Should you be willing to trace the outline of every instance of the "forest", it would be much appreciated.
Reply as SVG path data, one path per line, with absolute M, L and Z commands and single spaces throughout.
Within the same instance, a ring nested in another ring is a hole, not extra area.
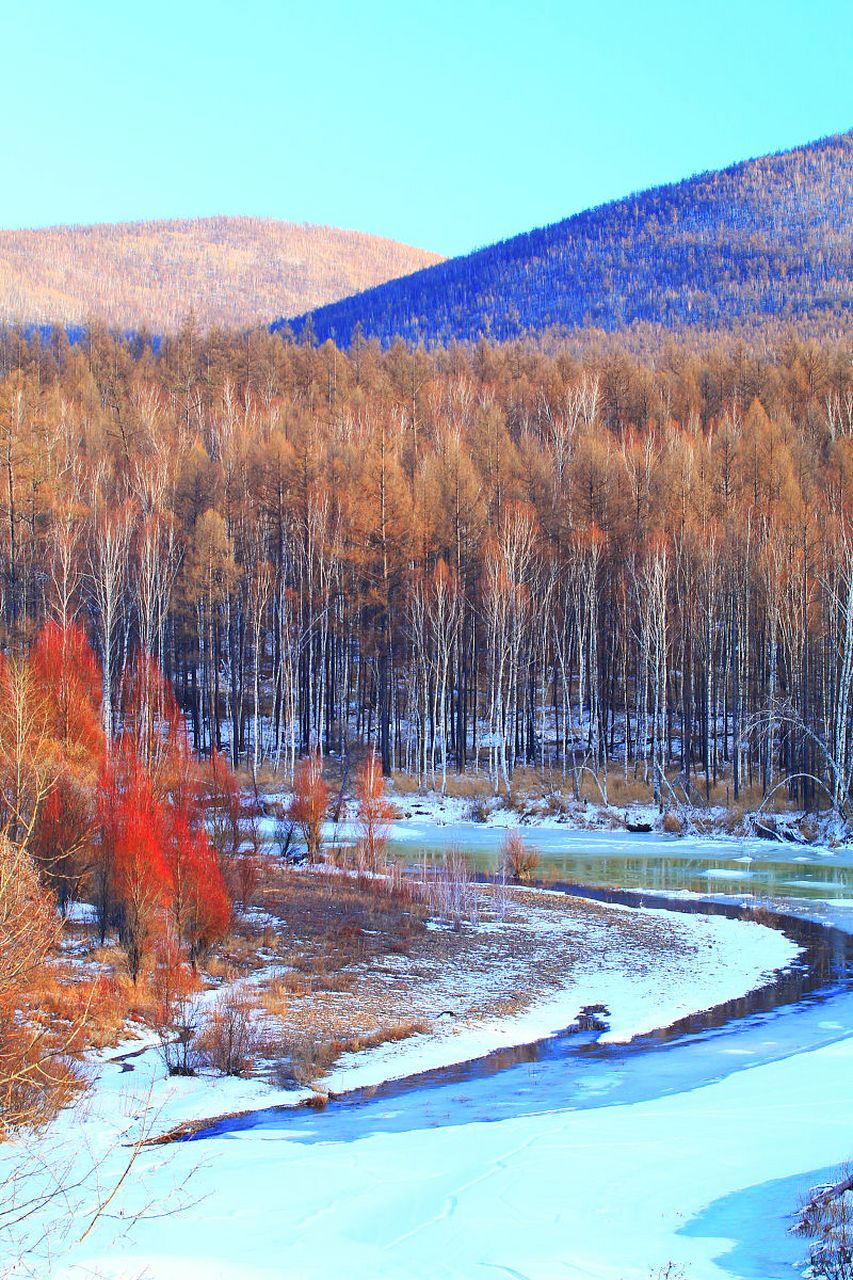
M 103 732 L 117 732 L 140 658 L 156 664 L 172 684 L 196 754 L 224 753 L 235 767 L 293 769 L 299 757 L 315 750 L 344 763 L 375 744 L 385 773 L 407 774 L 418 786 L 446 788 L 454 772 L 478 773 L 506 793 L 519 766 L 539 770 L 576 789 L 591 778 L 605 799 L 608 777 L 632 780 L 663 806 L 674 786 L 693 803 L 780 788 L 796 803 L 851 813 L 853 649 L 853 369 L 849 347 L 790 339 L 766 355 L 735 342 L 697 352 L 674 342 L 652 363 L 618 351 L 548 354 L 529 344 L 457 346 L 435 352 L 356 341 L 350 352 L 287 341 L 266 332 L 201 337 L 191 324 L 154 350 L 93 329 L 74 347 L 59 330 L 49 342 L 6 329 L 0 342 L 0 613 L 5 651 L 24 655 L 45 622 L 84 628 L 101 666 Z
M 313 311 L 309 323 L 316 336 L 348 346 L 357 327 L 387 344 L 397 335 L 429 345 L 456 340 L 507 340 L 550 328 L 574 330 L 594 326 L 612 332 L 643 324 L 759 333 L 773 319 L 793 324 L 809 336 L 833 337 L 844 332 L 851 311 L 851 217 L 853 213 L 853 135 L 845 133 L 782 154 L 766 156 L 628 197 L 376 287 Z M 291 323 L 298 335 L 309 319 L 305 316 Z
M 20 230 L 0 229 L 0 321 L 32 324 L 60 322 L 77 327 L 95 316 L 118 329 L 144 328 L 155 333 L 177 330 L 190 309 L 202 328 L 217 325 L 245 326 L 262 323 L 283 310 L 287 315 L 320 305 L 439 261 L 439 256 L 376 236 L 328 227 L 249 217 L 215 217 L 82 226 L 72 225 Z

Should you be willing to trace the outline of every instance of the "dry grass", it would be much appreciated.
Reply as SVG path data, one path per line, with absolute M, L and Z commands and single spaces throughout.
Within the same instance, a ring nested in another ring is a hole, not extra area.
M 229 981 L 247 976 L 270 963 L 271 959 L 278 955 L 280 950 L 279 930 L 265 923 L 259 930 L 251 921 L 237 920 L 230 935 L 220 945 L 216 952 L 205 959 L 204 972 L 207 977 L 219 981 Z M 258 896 L 263 898 L 263 889 L 259 887 Z
M 395 772 L 392 776 L 392 783 L 393 789 L 397 796 L 405 796 L 418 795 L 421 789 L 417 780 L 413 775 L 407 774 L 400 772 Z
M 397 1043 L 414 1035 L 430 1033 L 432 1027 L 428 1022 L 416 1020 L 395 1022 L 372 1031 L 338 1037 L 302 1040 L 278 1070 L 281 1084 L 293 1080 L 302 1085 L 312 1085 L 334 1065 L 337 1060 L 345 1054 L 361 1052 L 390 1043 Z
M 809 1274 L 816 1280 L 850 1280 L 853 1275 L 853 1179 L 850 1166 L 845 1164 L 839 1172 L 837 1182 L 833 1185 L 815 1188 L 800 1205 L 796 1221 L 791 1229 L 794 1234 L 808 1237 L 812 1242 L 809 1248 Z
M 426 906 L 416 900 L 415 888 L 394 874 L 386 878 L 319 869 L 302 870 L 274 868 L 258 895 L 264 910 L 282 919 L 282 926 L 272 932 L 275 939 L 274 956 L 265 958 L 277 971 L 254 992 L 255 1014 L 261 1029 L 260 1056 L 277 1065 L 272 1072 L 279 1081 L 314 1082 L 342 1054 L 396 1041 L 429 1029 L 425 1019 L 406 1015 L 398 1002 L 387 998 L 387 979 L 382 977 L 397 957 L 409 958 L 422 952 L 428 939 Z M 252 944 L 251 922 L 244 926 L 245 937 L 230 940 L 219 966 L 246 969 Z
M 276 960 L 299 969 L 302 973 L 339 972 L 352 964 L 363 962 L 401 945 L 405 946 L 425 929 L 425 910 L 415 902 L 405 885 L 395 894 L 393 883 L 381 878 L 332 873 L 317 870 L 307 873 L 279 872 L 270 880 L 260 895 L 263 907 L 286 922 L 287 930 L 279 930 Z
M 90 973 L 81 977 L 79 971 L 65 961 L 46 966 L 40 975 L 33 992 L 33 1002 L 46 1025 L 73 1030 L 72 1049 L 79 1052 L 87 1048 L 101 1048 L 116 1044 L 125 1032 L 128 1021 L 150 1022 L 153 1018 L 157 1002 L 150 966 L 135 985 L 126 972 L 122 957 L 114 969 L 104 969 L 92 977 Z
M 446 793 L 449 797 L 469 800 L 488 797 L 494 794 L 493 788 L 488 778 L 481 775 L 448 773 L 446 788 Z
M 554 789 L 548 775 L 542 771 L 531 767 L 519 767 L 514 770 L 510 782 L 510 792 L 507 800 L 508 806 L 520 812 L 529 806 L 530 802 L 545 799 Z
M 576 797 L 574 780 L 570 774 L 564 779 L 559 772 L 522 767 L 516 769 L 511 780 L 509 806 L 522 814 L 534 803 L 544 803 L 545 810 L 552 814 L 569 813 L 578 800 L 598 806 L 602 804 L 604 776 L 600 775 L 598 781 L 589 770 L 584 770 L 580 776 Z M 783 814 L 799 810 L 798 802 L 790 799 L 785 788 L 781 787 L 767 799 L 761 785 L 741 785 L 737 802 L 733 800 L 733 788 L 730 776 L 721 778 L 709 788 L 708 798 L 702 774 L 693 774 L 689 790 L 689 802 L 698 808 L 715 807 L 727 809 L 732 824 L 738 824 L 747 813 L 756 811 L 760 806 L 767 814 Z M 633 766 L 626 777 L 622 764 L 614 764 L 606 771 L 606 792 L 609 806 L 618 809 L 654 803 L 654 794 L 651 780 L 644 782 L 641 769 L 634 777 Z M 667 781 L 677 795 L 684 798 L 683 778 L 679 769 L 673 765 L 666 772 Z M 818 807 L 824 807 L 822 798 L 818 797 Z
M 261 991 L 260 1004 L 269 1013 L 275 1016 L 285 1016 L 290 1009 L 293 997 L 300 998 L 311 994 L 313 987 L 311 976 L 295 971 L 283 974 L 269 981 Z
M 644 781 L 641 774 L 635 779 L 632 773 L 626 778 L 623 769 L 614 768 L 608 771 L 607 782 L 607 793 L 609 804 L 618 807 L 627 807 L 634 804 L 650 804 L 653 800 L 653 789 L 650 783 Z M 594 783 L 589 779 L 589 784 L 594 787 Z
M 371 1033 L 356 1034 L 342 1039 L 335 1039 L 330 1042 L 330 1048 L 334 1056 L 333 1060 L 346 1053 L 353 1053 L 379 1047 L 384 1044 L 399 1042 L 419 1034 L 428 1034 L 431 1030 L 431 1024 L 421 1020 L 411 1020 L 396 1023 Z
M 543 802 L 550 813 L 569 812 L 578 801 L 598 805 L 602 804 L 602 793 L 604 789 L 604 775 L 597 780 L 588 769 L 584 769 L 579 778 L 576 792 L 574 779 L 570 772 L 564 779 L 560 771 L 535 769 L 529 766 L 515 769 L 511 780 L 509 805 L 521 813 L 534 802 Z M 653 795 L 650 783 L 645 783 L 640 775 L 636 780 L 631 772 L 626 779 L 623 767 L 614 765 L 606 772 L 606 792 L 609 804 L 614 807 L 625 807 L 633 804 L 651 802 Z
M 565 790 L 553 790 L 544 797 L 545 812 L 550 816 L 564 816 L 570 814 L 575 806 L 574 796 Z
M 247 995 L 235 989 L 222 994 L 217 1000 L 210 1017 L 199 1038 L 199 1047 L 209 1065 L 223 1074 L 231 1076 L 245 1076 L 251 1073 L 259 1047 L 255 1018 L 255 1004 Z

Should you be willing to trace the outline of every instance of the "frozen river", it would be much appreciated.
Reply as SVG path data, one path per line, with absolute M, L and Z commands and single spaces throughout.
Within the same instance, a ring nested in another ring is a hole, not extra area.
M 853 1154 L 849 1082 L 853 1073 L 853 993 L 848 975 L 853 911 L 847 886 L 851 855 L 757 841 L 688 840 L 543 828 L 525 833 L 541 852 L 543 873 L 561 881 L 662 893 L 713 895 L 724 902 L 772 902 L 794 916 L 832 920 L 841 928 L 809 931 L 812 963 L 765 993 L 666 1036 L 649 1036 L 626 1046 L 596 1044 L 592 1036 L 557 1036 L 531 1046 L 335 1100 L 326 1110 L 274 1111 L 222 1124 L 178 1149 L 179 1166 L 203 1158 L 195 1181 L 200 1207 L 153 1224 L 140 1222 L 121 1254 L 93 1253 L 68 1275 L 83 1276 L 92 1265 L 108 1276 L 212 1277 L 216 1280 L 270 1280 L 274 1277 L 421 1280 L 502 1275 L 525 1280 L 577 1277 L 601 1280 L 709 1280 L 721 1277 L 768 1280 L 790 1276 L 805 1247 L 787 1231 L 801 1194 Z M 493 865 L 503 832 L 461 824 L 442 826 L 414 820 L 394 828 L 395 849 L 408 858 L 458 842 L 482 871 Z

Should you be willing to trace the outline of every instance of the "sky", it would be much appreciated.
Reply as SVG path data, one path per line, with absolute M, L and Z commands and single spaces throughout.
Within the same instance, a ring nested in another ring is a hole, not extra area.
M 450 256 L 647 187 L 853 127 L 850 57 L 853 52 L 853 4 L 848 0 L 647 0 L 397 0 L 278 0 L 153 0 L 139 4 L 115 0 L 1 0 L 0 13 L 3 182 L 0 186 L 0 227 L 240 214 L 328 224 L 389 236 Z

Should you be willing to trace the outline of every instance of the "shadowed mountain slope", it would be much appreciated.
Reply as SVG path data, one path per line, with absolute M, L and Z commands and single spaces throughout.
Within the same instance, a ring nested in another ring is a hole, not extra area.
M 853 131 L 778 154 L 766 156 L 624 198 L 314 310 L 311 319 L 317 339 L 333 338 L 347 346 L 356 326 L 387 343 L 396 336 L 432 344 L 450 340 L 507 339 L 557 326 L 573 329 L 592 326 L 612 332 L 633 324 L 748 329 L 771 318 L 811 333 L 837 333 L 849 322 L 853 300 Z M 299 333 L 306 316 L 290 321 Z

